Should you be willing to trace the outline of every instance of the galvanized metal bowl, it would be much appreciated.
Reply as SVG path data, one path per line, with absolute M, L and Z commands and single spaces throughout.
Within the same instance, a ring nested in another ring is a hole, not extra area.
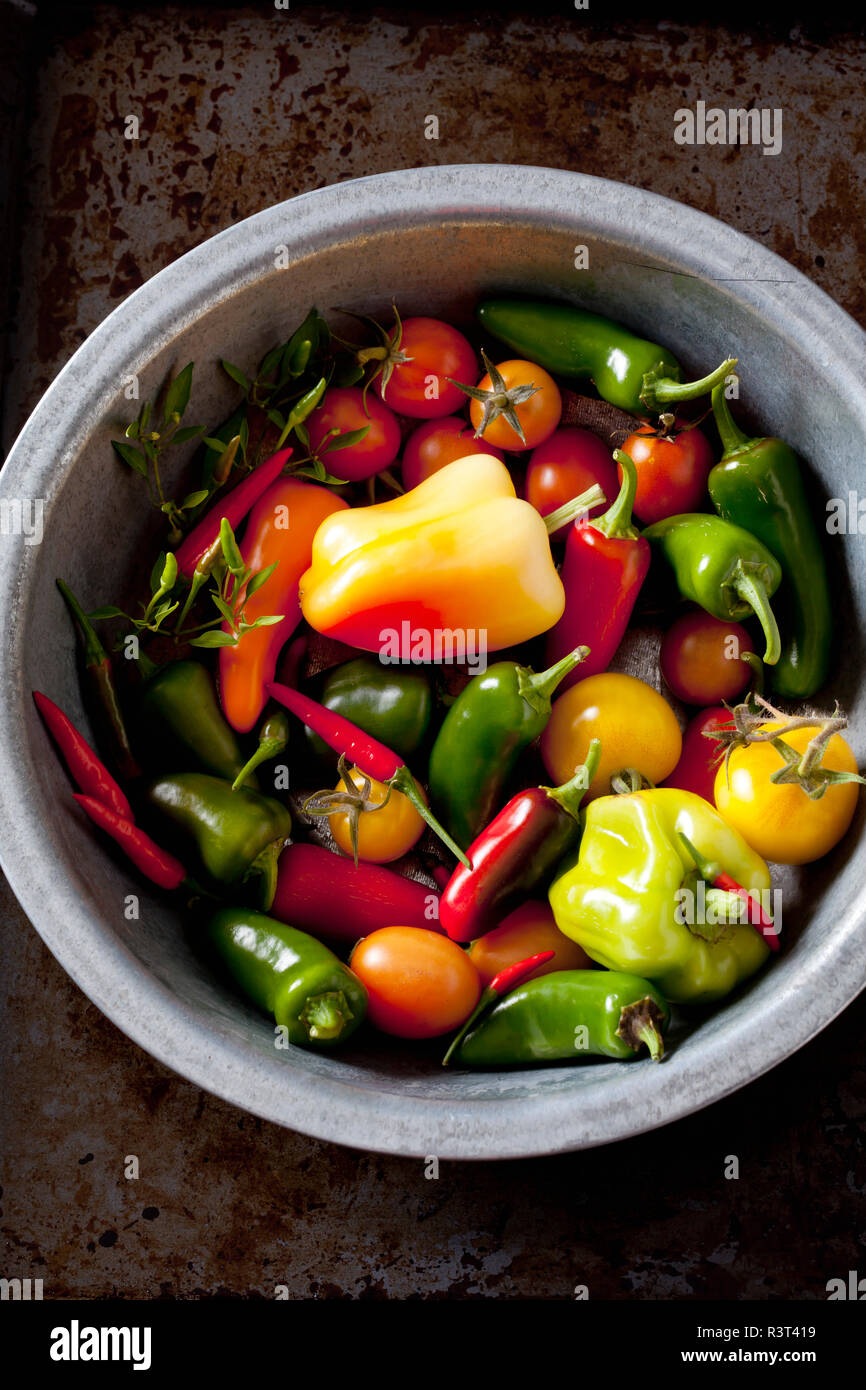
M 477 1159 L 542 1154 L 601 1144 L 659 1126 L 729 1094 L 802 1046 L 852 1000 L 866 981 L 863 816 L 838 851 L 801 878 L 785 878 L 784 955 L 725 1006 L 685 1030 L 666 1062 L 564 1066 L 508 1073 L 444 1073 L 431 1055 L 369 1043 L 338 1058 L 275 1049 L 273 1026 L 225 988 L 198 952 L 172 904 L 143 890 L 78 815 L 33 708 L 30 691 L 40 687 L 81 718 L 72 633 L 53 584 L 58 573 L 72 578 L 88 604 L 108 601 L 132 574 L 146 531 L 137 480 L 119 466 L 108 443 L 133 412 L 124 385 L 135 375 L 142 398 L 151 395 L 172 365 L 198 364 L 189 419 L 215 423 L 236 394 L 216 366 L 219 356 L 250 365 L 315 303 L 385 313 L 394 294 L 402 311 L 468 320 L 479 292 L 496 287 L 572 297 L 674 348 L 688 369 L 707 369 L 727 355 L 739 357 L 749 411 L 765 433 L 780 433 L 809 461 L 826 496 L 843 496 L 866 483 L 866 337 L 850 318 L 787 263 L 715 220 L 639 189 L 567 172 L 508 166 L 462 166 L 412 170 L 362 179 L 298 197 L 254 216 L 196 248 L 133 294 L 81 346 L 28 421 L 0 477 L 6 517 L 14 520 L 16 499 L 44 499 L 42 544 L 9 533 L 0 537 L 0 832 L 2 863 L 21 904 L 56 957 L 93 1002 L 137 1043 L 193 1082 L 251 1112 L 323 1139 L 391 1153 Z M 835 537 L 833 557 L 842 659 L 833 689 L 852 714 L 852 743 L 861 763 L 866 759 L 866 683 L 862 677 L 866 598 L 861 539 L 856 535 Z M 140 921 L 125 920 L 125 897 L 140 892 Z M 575 270 L 575 247 L 589 248 L 589 270 Z

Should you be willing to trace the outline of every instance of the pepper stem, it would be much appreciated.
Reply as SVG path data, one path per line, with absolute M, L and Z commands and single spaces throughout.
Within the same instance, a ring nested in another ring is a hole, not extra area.
M 721 866 L 705 858 L 682 831 L 678 831 L 679 837 L 694 862 L 700 877 L 712 884 L 714 883 L 720 872 Z
M 599 485 L 595 484 L 577 497 L 571 499 L 555 510 L 543 517 L 549 536 L 553 534 L 569 522 L 578 518 L 584 513 L 588 514 L 591 509 L 607 500 L 603 491 Z
M 553 799 L 570 815 L 577 820 L 579 816 L 581 803 L 597 771 L 601 755 L 601 741 L 595 737 L 590 743 L 583 765 L 577 769 L 573 777 L 567 783 L 555 788 L 545 787 L 546 794 Z
M 588 646 L 579 646 L 545 671 L 537 673 L 525 667 L 518 667 L 518 692 L 539 713 L 543 711 L 545 702 L 549 702 L 550 698 L 563 679 L 591 653 Z
M 304 1027 L 310 1041 L 336 1041 L 343 1033 L 347 1024 L 354 1017 L 342 989 L 308 997 L 298 1017 L 299 1021 Z
M 664 1022 L 664 1015 L 660 1007 L 651 996 L 647 996 L 625 1007 L 621 1011 L 617 1035 L 637 1053 L 642 1043 L 646 1045 L 653 1061 L 660 1061 L 664 1054 L 664 1047 L 661 1026 Z
M 280 737 L 264 738 L 232 783 L 232 790 L 237 791 L 242 784 L 246 781 L 260 764 L 267 761 L 281 752 L 285 747 L 285 739 Z
M 640 398 L 645 407 L 653 412 L 659 411 L 663 404 L 688 400 L 709 393 L 718 384 L 723 382 L 737 362 L 735 358 L 724 360 L 716 370 L 701 379 L 687 383 L 682 383 L 657 375 L 660 368 L 655 368 L 645 374 L 643 380 L 643 387 Z
M 623 450 L 615 449 L 613 455 L 614 461 L 622 468 L 623 476 L 619 493 L 609 509 L 592 523 L 594 529 L 611 539 L 636 539 L 640 533 L 632 521 L 632 514 L 637 488 L 637 470 L 633 461 Z
M 482 1013 L 494 1002 L 500 997 L 489 985 L 483 989 L 476 1006 L 452 1040 L 442 1060 L 442 1065 L 447 1066 L 454 1053 L 458 1049 L 466 1035 Z
M 723 447 L 723 458 L 738 451 L 752 442 L 749 438 L 735 423 L 725 394 L 725 383 L 723 382 L 713 388 L 711 399 L 713 412 L 717 428 Z
M 739 561 L 731 581 L 731 585 L 738 596 L 754 610 L 765 636 L 766 648 L 763 658 L 765 664 L 774 665 L 778 662 L 781 652 L 781 642 L 777 622 L 769 601 L 766 585 L 754 573 L 746 568 L 746 562 Z
M 407 798 L 422 818 L 446 846 L 466 868 L 471 869 L 472 865 L 464 851 L 460 848 L 433 814 L 422 795 L 418 784 L 404 763 L 389 780 L 387 784 L 397 789 Z

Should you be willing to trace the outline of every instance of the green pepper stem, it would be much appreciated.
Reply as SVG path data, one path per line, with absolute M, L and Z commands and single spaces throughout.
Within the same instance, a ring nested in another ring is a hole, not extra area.
M 620 449 L 615 449 L 613 455 L 614 461 L 622 468 L 623 476 L 619 493 L 609 509 L 600 517 L 593 520 L 593 528 L 611 539 L 636 539 L 640 533 L 633 523 L 632 514 L 637 488 L 637 471 L 633 460 Z
M 56 578 L 56 584 L 79 630 L 84 648 L 86 665 L 91 666 L 99 665 L 108 661 L 107 653 L 93 626 L 78 600 L 69 587 L 61 578 Z
M 713 389 L 711 398 L 713 412 L 717 428 L 723 447 L 723 458 L 752 443 L 749 438 L 735 423 L 725 395 L 725 385 L 723 381 Z
M 590 743 L 583 765 L 577 769 L 573 777 L 566 783 L 556 788 L 544 787 L 547 794 L 575 819 L 579 818 L 581 803 L 597 771 L 601 755 L 601 741 L 595 737 Z
M 682 831 L 678 831 L 679 837 L 694 862 L 700 877 L 712 884 L 719 875 L 720 871 L 720 866 L 706 859 Z
M 483 1012 L 499 998 L 498 994 L 488 986 L 483 989 L 475 1008 L 452 1040 L 442 1060 L 442 1065 L 447 1066 L 454 1053 L 458 1049 L 466 1035 Z
M 298 1017 L 299 1021 L 305 1029 L 310 1040 L 315 1041 L 336 1041 L 343 1033 L 347 1024 L 354 1017 L 342 989 L 308 997 Z
M 779 631 L 775 616 L 769 602 L 769 598 L 765 584 L 751 571 L 746 568 L 746 562 L 739 561 L 732 579 L 731 585 L 738 596 L 752 607 L 764 632 L 766 648 L 763 658 L 765 664 L 774 665 L 778 662 L 781 652 L 781 644 Z
M 723 382 L 737 362 L 735 358 L 725 360 L 713 372 L 698 380 L 686 383 L 676 382 L 669 378 L 655 377 L 652 371 L 645 374 L 641 398 L 642 403 L 650 410 L 657 410 L 662 404 L 689 400 L 712 391 L 718 384 Z
M 232 784 L 232 790 L 236 791 L 241 786 L 260 764 L 274 757 L 284 750 L 286 746 L 286 740 L 281 737 L 265 738 L 238 774 Z
M 580 495 L 572 499 L 547 515 L 543 519 L 549 535 L 553 534 L 569 522 L 588 512 L 594 507 L 607 500 L 603 491 L 599 485 L 595 484 Z
M 548 701 L 563 679 L 590 654 L 590 649 L 583 645 L 577 647 L 545 671 L 537 673 L 525 667 L 518 668 L 518 685 L 519 693 L 536 711 L 541 712 L 544 702 Z
M 621 1009 L 617 1035 L 637 1053 L 642 1043 L 646 1045 L 653 1061 L 660 1061 L 664 1053 L 664 1048 L 661 1030 L 665 1017 L 660 1007 L 652 997 L 648 995 Z
M 466 868 L 471 869 L 472 866 L 466 854 L 456 843 L 433 814 L 423 797 L 418 784 L 406 765 L 404 763 L 389 780 L 386 785 L 394 787 L 406 797 L 426 823 Z
M 635 1036 L 647 1046 L 651 1059 L 656 1062 L 662 1059 L 664 1052 L 663 1040 L 656 1026 L 651 1023 L 644 1023 L 637 1028 Z

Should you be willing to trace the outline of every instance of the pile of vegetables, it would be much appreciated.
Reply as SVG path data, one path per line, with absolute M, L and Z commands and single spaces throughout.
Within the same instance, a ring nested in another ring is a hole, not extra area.
M 479 304 L 480 350 L 453 325 L 420 316 L 385 327 L 361 316 L 362 343 L 339 339 L 315 309 L 252 375 L 222 363 L 244 398 L 214 434 L 183 422 L 192 390 L 192 363 L 131 421 L 115 452 L 144 481 L 168 533 L 132 613 L 113 603 L 87 612 L 65 580 L 57 582 L 77 629 L 99 754 L 43 692 L 34 701 L 77 787 L 76 804 L 143 876 L 184 904 L 191 936 L 244 994 L 275 1019 L 278 1045 L 333 1049 L 366 1025 L 398 1039 L 449 1038 L 445 1062 L 470 1067 L 662 1054 L 672 1006 L 720 1001 L 781 949 L 768 864 L 810 864 L 837 845 L 853 819 L 862 778 L 843 735 L 846 717 L 803 708 L 830 676 L 832 623 L 826 567 L 797 457 L 781 439 L 748 438 L 733 421 L 734 360 L 689 383 L 671 352 L 568 304 L 492 298 Z M 610 668 L 628 632 L 650 621 L 667 627 L 647 681 Z M 167 451 L 198 438 L 201 485 L 177 501 L 166 495 Z M 712 415 L 721 448 L 701 426 Z

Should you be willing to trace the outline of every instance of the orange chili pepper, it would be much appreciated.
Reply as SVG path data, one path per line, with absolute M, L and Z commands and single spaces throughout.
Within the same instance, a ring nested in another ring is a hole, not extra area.
M 236 645 L 220 648 L 220 698 L 227 720 L 237 731 L 248 732 L 257 721 L 267 700 L 266 685 L 273 681 L 279 653 L 300 621 L 299 580 L 311 561 L 313 539 L 322 521 L 337 511 L 348 509 L 346 501 L 323 487 L 297 478 L 278 479 L 262 496 L 250 514 L 241 549 L 244 561 L 255 573 L 276 562 L 278 567 L 245 604 L 244 621 L 251 622 L 262 615 L 283 614 L 283 622 L 242 632 Z

